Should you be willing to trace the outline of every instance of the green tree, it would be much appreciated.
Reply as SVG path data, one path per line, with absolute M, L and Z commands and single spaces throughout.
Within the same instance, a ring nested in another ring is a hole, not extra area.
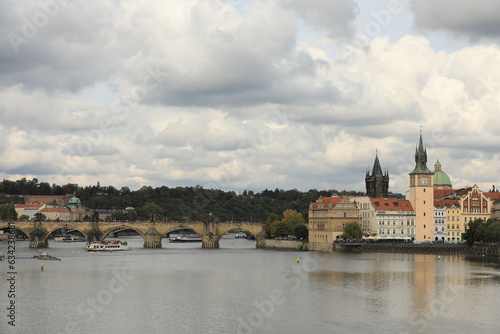
M 3 204 L 1 205 L 0 206 L 0 219 L 5 220 L 17 220 L 17 213 L 15 210 L 14 205 L 10 204 Z
M 340 237 L 344 239 L 362 239 L 363 235 L 362 230 L 360 226 L 357 222 L 350 222 L 345 225 L 344 230 L 344 231 Z
M 267 218 L 265 228 L 266 236 L 270 237 L 272 233 L 271 232 L 271 227 L 273 223 L 280 220 L 280 216 L 275 213 L 271 213 Z
M 294 234 L 298 239 L 303 240 L 308 238 L 308 227 L 304 224 L 299 224 L 295 226 Z
M 271 229 L 272 234 L 276 237 L 285 237 L 291 234 L 292 234 L 292 232 L 289 227 L 289 225 L 282 221 L 277 221 L 272 224 Z
M 472 246 L 475 241 L 482 241 L 483 239 L 483 230 L 485 229 L 485 225 L 483 220 L 481 219 L 476 219 L 475 221 L 469 222 L 468 227 L 464 236 L 467 242 L 467 245 Z
M 157 221 L 162 219 L 164 214 L 164 212 L 162 208 L 158 205 L 152 202 L 148 202 L 143 206 L 141 207 L 141 211 L 145 214 L 145 218 L 146 217 L 152 221 Z
M 138 219 L 138 215 L 135 209 L 130 209 L 126 210 L 126 220 L 131 221 L 136 221 Z
M 115 221 L 122 221 L 127 220 L 127 218 L 126 213 L 122 210 L 115 210 L 111 215 L 112 219 Z
M 42 221 L 46 220 L 46 216 L 43 214 L 39 212 L 38 212 L 34 214 L 34 221 Z
M 295 210 L 288 209 L 283 212 L 283 217 L 282 222 L 286 224 L 288 228 L 291 233 L 289 234 L 294 234 L 295 230 L 296 227 L 301 224 L 304 224 L 305 220 L 301 213 L 300 213 Z

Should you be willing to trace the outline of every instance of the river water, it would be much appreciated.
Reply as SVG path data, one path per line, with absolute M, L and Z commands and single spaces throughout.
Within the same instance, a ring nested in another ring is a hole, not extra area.
M 0 301 L 3 312 L 0 323 L 0 333 L 257 333 L 499 333 L 498 313 L 500 308 L 500 258 L 395 254 L 333 254 L 255 249 L 255 241 L 237 239 L 229 235 L 220 240 L 220 249 L 201 249 L 201 243 L 172 244 L 163 239 L 163 249 L 143 249 L 141 237 L 120 237 L 132 246 L 131 252 L 86 253 L 83 243 L 58 243 L 51 241 L 47 252 L 62 259 L 58 261 L 42 261 L 27 258 L 37 253 L 25 242 L 16 242 L 15 287 L 15 327 L 8 325 L 9 289 L 7 261 L 0 262 L 2 278 L 0 286 Z M 40 268 L 41 261 L 45 264 L 43 273 Z

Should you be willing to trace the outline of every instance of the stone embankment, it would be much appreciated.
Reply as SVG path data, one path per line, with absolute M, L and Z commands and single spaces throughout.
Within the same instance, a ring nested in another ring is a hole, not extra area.
M 291 240 L 269 239 L 265 239 L 264 242 L 264 246 L 261 248 L 270 249 L 291 250 L 298 250 L 303 251 L 308 250 L 307 245 L 307 243 L 303 243 L 302 241 L 295 240 Z
M 444 254 L 479 255 L 500 255 L 500 246 L 496 244 L 479 244 L 471 246 L 467 246 L 466 244 L 424 244 L 402 243 L 335 243 L 333 248 L 335 251 L 354 252 L 368 252 L 391 253 L 429 254 L 434 254 L 439 255 Z

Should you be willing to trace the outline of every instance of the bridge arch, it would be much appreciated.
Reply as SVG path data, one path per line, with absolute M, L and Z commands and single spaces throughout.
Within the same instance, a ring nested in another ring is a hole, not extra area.
M 112 227 L 107 229 L 102 229 L 102 239 L 106 239 L 109 235 L 110 234 L 116 231 L 131 230 L 135 232 L 141 236 L 143 239 L 144 237 L 145 231 L 141 231 L 141 229 L 127 225 L 126 223 L 125 225 L 115 226 Z
M 190 231 L 194 234 L 198 235 L 198 236 L 202 237 L 203 235 L 202 231 L 196 229 L 191 226 L 175 226 L 177 227 L 172 227 L 168 228 L 165 232 L 161 234 L 162 238 L 166 238 L 170 235 L 168 234 L 174 233 L 174 235 L 176 231 L 183 231 L 181 230 L 187 231 L 185 230 Z
M 7 234 L 10 229 L 10 226 L 9 222 L 3 221 L 1 222 L 0 223 L 0 230 L 3 230 L 5 234 L 6 232 Z M 23 233 L 25 237 L 29 239 L 30 231 L 27 230 L 19 227 L 16 225 L 14 225 L 15 229 L 16 230 L 22 232 L 22 235 Z
M 85 238 L 87 241 L 88 239 L 88 234 L 82 229 L 72 226 L 67 226 L 57 227 L 57 226 L 48 230 L 47 231 L 46 237 L 44 241 L 47 241 L 51 234 L 58 230 L 63 229 L 70 229 L 75 230 L 82 234 Z
M 170 233 L 180 230 L 189 230 L 200 236 L 200 237 L 204 235 L 204 228 L 202 223 L 200 222 L 189 222 L 187 223 L 186 223 L 169 224 L 166 228 L 161 234 L 162 238 L 166 238 Z

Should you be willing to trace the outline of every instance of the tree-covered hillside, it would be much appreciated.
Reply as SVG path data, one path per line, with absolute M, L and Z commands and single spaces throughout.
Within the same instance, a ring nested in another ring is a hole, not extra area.
M 307 220 L 307 212 L 309 203 L 316 200 L 321 196 L 342 195 L 363 195 L 363 193 L 352 191 L 325 190 L 319 191 L 314 189 L 304 192 L 295 189 L 289 190 L 274 189 L 257 192 L 246 190 L 239 194 L 233 191 L 206 189 L 200 186 L 192 187 L 179 187 L 171 188 L 164 186 L 154 188 L 150 186 L 144 186 L 138 190 L 133 191 L 126 187 L 118 189 L 112 186 L 100 186 L 100 185 L 80 187 L 75 184 L 58 185 L 45 182 L 40 182 L 36 179 L 30 180 L 24 178 L 16 181 L 4 180 L 0 182 L 0 203 L 18 203 L 20 198 L 12 195 L 62 195 L 75 193 L 82 201 L 87 208 L 123 210 L 127 207 L 134 207 L 140 217 L 148 217 L 148 211 L 152 203 L 160 207 L 164 219 L 171 220 L 206 220 L 211 214 L 211 219 L 243 221 L 264 221 L 272 213 L 280 215 L 287 209 L 295 210 L 303 215 Z

